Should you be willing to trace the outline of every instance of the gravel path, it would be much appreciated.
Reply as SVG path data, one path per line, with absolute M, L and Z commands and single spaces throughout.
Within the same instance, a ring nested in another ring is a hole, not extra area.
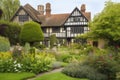
M 45 74 L 50 74 L 51 73 L 58 72 L 62 71 L 63 68 L 58 68 L 60 69 L 56 69 L 48 72 L 42 73 L 41 73 L 37 75 L 33 78 L 27 79 L 28 80 L 35 80 L 36 78 L 41 76 Z

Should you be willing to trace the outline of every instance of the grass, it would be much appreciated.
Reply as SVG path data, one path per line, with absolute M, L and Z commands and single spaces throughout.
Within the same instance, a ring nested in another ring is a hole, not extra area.
M 31 77 L 34 77 L 36 75 L 33 73 L 29 73 L 25 72 L 23 73 L 0 73 L 0 80 L 24 80 Z
M 87 79 L 74 78 L 67 76 L 64 74 L 60 72 L 54 72 L 56 73 L 46 74 L 41 76 L 35 79 L 36 80 L 89 80 Z

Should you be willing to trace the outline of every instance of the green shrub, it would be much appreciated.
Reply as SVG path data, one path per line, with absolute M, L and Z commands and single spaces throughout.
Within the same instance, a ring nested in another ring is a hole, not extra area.
M 36 54 L 28 54 L 30 53 L 22 55 L 22 57 L 20 58 L 15 58 L 15 60 L 12 56 L 12 53 L 0 53 L 0 72 L 32 72 L 37 74 L 42 72 L 47 71 L 53 68 L 52 67 L 51 65 L 54 60 L 55 62 L 55 57 L 51 54 L 42 53 Z
M 20 72 L 21 70 L 21 64 L 12 58 L 12 57 L 11 53 L 10 53 L 6 52 L 8 53 L 0 53 L 0 72 Z
M 53 55 L 44 53 L 40 53 L 36 54 L 35 55 L 33 54 L 28 54 L 24 55 L 21 61 L 21 64 L 24 64 L 22 66 L 22 70 L 26 72 L 32 72 L 37 74 L 42 72 L 47 71 L 51 69 L 51 66 L 50 66 L 53 61 L 55 61 L 55 57 Z
M 110 57 L 106 55 L 102 55 L 98 56 L 92 56 L 87 59 L 84 63 L 85 64 L 90 66 L 96 69 L 98 69 L 96 70 L 102 74 L 106 75 L 107 76 L 107 80 L 115 80 L 116 78 L 116 73 L 120 71 L 119 67 L 120 67 L 118 63 L 115 61 L 113 57 Z
M 86 65 L 82 65 L 78 63 L 73 63 L 71 64 L 65 68 L 64 68 L 62 72 L 67 75 L 72 76 L 70 77 L 83 78 L 87 78 L 91 80 L 106 80 L 106 76 L 98 72 L 97 71 L 97 70 L 91 67 Z
M 44 44 L 40 44 L 40 42 L 34 42 L 33 46 L 37 48 L 38 49 L 42 50 L 46 47 L 45 46 Z
M 16 46 L 14 46 L 12 54 L 12 56 L 14 59 L 21 58 L 22 54 L 22 48 L 19 44 L 18 42 Z
M 120 65 L 115 61 L 113 57 L 109 57 L 108 55 L 101 55 L 97 56 L 90 56 L 87 58 L 86 59 L 86 60 L 80 63 L 73 64 L 65 68 L 63 71 L 65 74 L 75 77 L 89 78 L 91 80 L 116 80 L 116 76 L 117 72 L 120 72 L 120 68 L 119 70 Z M 102 77 L 97 77 L 100 76 Z M 88 76 L 85 76 L 86 75 Z
M 0 35 L 1 35 L 8 38 L 12 46 L 13 45 L 14 45 L 20 42 L 19 37 L 21 29 L 21 25 L 20 25 L 16 23 L 12 23 L 4 21 L 0 21 L 0 28 L 1 26 L 0 31 Z
M 54 69 L 55 69 L 67 66 L 69 64 L 62 62 L 57 61 L 55 63 L 54 61 L 51 65 L 53 70 Z
M 31 48 L 29 43 L 25 43 L 24 50 L 24 52 L 25 54 L 30 52 L 30 48 Z
M 50 48 L 53 48 L 56 44 L 57 46 L 57 39 L 55 34 L 54 34 L 50 36 Z
M 4 37 L 0 37 L 0 52 L 5 52 L 9 50 L 10 48 L 10 44 L 8 39 Z
M 34 42 L 41 41 L 44 39 L 43 32 L 42 32 L 40 24 L 37 23 L 32 21 L 28 21 L 30 22 L 27 22 L 24 24 L 20 34 L 20 37 L 21 41 L 25 43 L 26 42 L 32 43 L 31 44 L 32 46 Z

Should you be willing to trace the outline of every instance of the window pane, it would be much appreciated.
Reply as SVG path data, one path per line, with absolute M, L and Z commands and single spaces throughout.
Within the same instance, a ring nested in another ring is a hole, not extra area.
M 52 28 L 52 32 L 55 33 L 59 33 L 60 32 L 60 28 Z
M 28 16 L 26 15 L 19 15 L 19 21 L 21 22 L 28 21 Z

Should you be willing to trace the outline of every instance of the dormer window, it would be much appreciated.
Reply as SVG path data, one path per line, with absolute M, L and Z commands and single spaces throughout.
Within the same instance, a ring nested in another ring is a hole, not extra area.
M 19 21 L 22 22 L 28 21 L 28 15 L 19 15 Z

